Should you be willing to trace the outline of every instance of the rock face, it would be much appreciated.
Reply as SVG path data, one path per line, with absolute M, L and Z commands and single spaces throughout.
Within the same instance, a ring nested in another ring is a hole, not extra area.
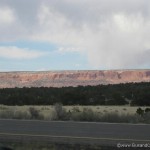
M 77 86 L 81 85 L 84 86 L 89 85 L 110 84 L 124 83 L 133 82 L 150 82 L 150 70 L 115 70 L 101 71 L 97 70 L 95 71 L 56 71 L 36 72 L 1 72 L 0 75 L 0 88 L 4 88 L 25 87 L 58 87 L 73 86 Z

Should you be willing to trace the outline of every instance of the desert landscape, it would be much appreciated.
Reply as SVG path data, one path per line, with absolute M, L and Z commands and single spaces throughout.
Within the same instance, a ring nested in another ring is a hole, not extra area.
M 83 71 L 79 70 L 76 70 L 72 71 L 55 71 L 35 72 L 1 72 L 0 75 L 0 88 L 28 87 L 64 87 L 73 86 L 73 87 L 81 85 L 84 86 L 91 85 L 110 84 L 128 83 L 133 82 L 150 82 L 150 70 L 107 70 L 103 71 L 99 70 L 89 70 Z
M 0 150 L 110 150 L 132 150 L 130 149 L 144 150 L 150 148 L 150 44 L 150 0 L 46 0 L 0 0 Z

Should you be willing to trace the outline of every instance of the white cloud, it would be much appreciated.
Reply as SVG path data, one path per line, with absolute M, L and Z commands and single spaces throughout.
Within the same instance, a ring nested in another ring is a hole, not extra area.
M 149 18 L 145 17 L 141 12 L 137 12 L 129 13 L 125 11 L 124 12 L 118 11 L 106 14 L 105 13 L 101 15 L 97 14 L 97 18 L 106 18 L 98 21 L 94 20 L 94 24 L 87 21 L 82 22 L 79 21 L 78 25 L 74 25 L 74 22 L 65 14 L 61 13 L 55 9 L 47 6 L 42 6 L 39 13 L 40 17 L 39 18 L 41 32 L 40 29 L 37 34 L 33 34 L 33 39 L 40 40 L 44 40 L 56 43 L 64 46 L 59 49 L 60 52 L 70 52 L 74 51 L 82 53 L 84 52 L 88 58 L 90 65 L 94 68 L 116 69 L 121 68 L 132 68 L 141 67 L 146 65 L 150 65 L 150 61 L 147 57 L 147 52 L 149 48 L 150 50 L 149 43 L 150 37 L 146 35 L 150 34 L 150 23 Z
M 94 36 L 92 33 L 91 37 L 94 39 L 92 40 L 96 39 L 95 42 L 90 42 L 90 48 L 92 49 L 93 46 L 93 50 L 89 50 L 88 51 L 88 57 L 90 62 L 92 66 L 95 66 L 95 68 L 100 68 L 98 67 L 110 69 L 113 68 L 117 69 L 118 68 L 134 68 L 141 67 L 147 65 L 145 64 L 150 65 L 150 62 L 147 56 L 147 52 L 149 52 L 150 48 L 148 44 L 150 39 L 147 35 L 149 35 L 150 33 L 150 21 L 148 20 L 144 20 L 144 19 L 141 15 L 137 14 L 131 15 L 117 13 L 119 14 L 112 14 L 112 17 L 105 22 L 104 21 L 102 26 L 101 24 L 99 30 Z
M 30 37 L 34 40 L 40 40 L 47 41 L 55 43 L 58 43 L 62 45 L 67 45 L 71 44 L 75 45 L 75 42 L 79 40 L 77 38 L 79 34 L 78 31 L 75 31 L 74 27 L 73 27 L 71 22 L 65 16 L 59 12 L 58 12 L 54 9 L 45 5 L 42 5 L 40 8 L 38 15 L 38 19 L 39 25 Z M 76 38 L 73 37 L 75 36 Z M 37 31 L 39 32 L 36 32 Z
M 13 10 L 12 10 L 8 7 L 0 7 L 0 26 L 3 25 L 8 25 L 12 23 L 16 20 Z
M 38 0 L 33 0 L 32 2 L 28 0 L 22 4 L 18 0 L 14 0 L 12 3 L 7 0 L 6 5 L 13 8 L 16 12 L 17 16 L 17 20 L 13 27 L 9 27 L 4 30 L 0 30 L 0 40 L 8 40 L 25 39 L 39 41 L 45 41 L 59 45 L 60 47 L 59 52 L 66 52 L 75 51 L 83 54 L 87 57 L 92 68 L 103 69 L 132 68 L 143 68 L 146 66 L 150 66 L 150 62 L 148 56 L 150 48 L 150 43 L 149 45 L 150 37 L 150 1 L 146 0 L 85 0 L 60 0 L 53 0 L 49 1 L 45 0 L 42 1 Z M 22 9 L 28 7 L 28 9 Z
M 61 47 L 56 51 L 61 53 L 72 52 L 81 52 L 82 49 L 77 47 Z
M 6 46 L 0 46 L 0 57 L 4 58 L 15 59 L 31 59 L 40 57 L 47 54 L 48 53 L 40 52 L 35 50 L 31 50 L 23 48 L 20 48 L 13 46 L 4 47 Z

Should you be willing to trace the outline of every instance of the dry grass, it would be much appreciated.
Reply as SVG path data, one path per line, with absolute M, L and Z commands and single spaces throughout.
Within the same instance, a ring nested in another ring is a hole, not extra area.
M 137 108 L 139 108 L 139 106 L 134 107 L 128 106 L 64 106 L 64 107 L 67 111 L 71 110 L 70 111 L 75 107 L 79 108 L 79 110 L 83 111 L 84 108 L 88 108 L 94 111 L 95 112 L 104 113 L 108 112 L 109 113 L 116 113 L 116 112 L 120 114 L 131 114 L 131 115 L 136 113 Z M 141 107 L 142 109 L 149 108 L 150 108 L 150 107 Z
M 62 108 L 62 106 L 58 104 L 54 106 L 8 106 L 0 105 L 0 118 L 19 119 L 31 119 L 50 120 L 64 120 L 83 121 L 89 121 L 108 122 L 116 122 L 121 123 L 119 122 L 134 123 L 150 123 L 150 113 L 146 113 L 142 116 L 137 114 L 136 112 L 139 107 L 119 106 L 63 106 Z M 144 108 L 150 108 L 150 107 L 140 107 L 144 110 L 146 109 Z
M 81 112 L 85 108 L 91 109 L 92 111 L 97 112 L 102 114 L 111 113 L 118 113 L 120 115 L 129 114 L 131 115 L 136 113 L 137 108 L 140 108 L 138 107 L 122 106 L 62 106 L 66 109 L 67 113 L 68 111 L 72 111 L 74 108 L 78 108 Z M 46 120 L 51 120 L 52 116 L 53 118 L 54 112 L 54 106 L 10 106 L 0 105 L 0 114 L 4 112 L 12 112 L 16 113 L 17 112 L 24 113 L 28 113 L 30 108 L 33 107 L 39 111 L 39 113 L 43 115 Z M 142 109 L 149 108 L 150 108 L 150 107 L 141 107 Z

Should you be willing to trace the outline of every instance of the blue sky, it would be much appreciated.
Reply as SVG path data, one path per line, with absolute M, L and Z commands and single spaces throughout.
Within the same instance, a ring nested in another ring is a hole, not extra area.
M 18 0 L 0 0 L 0 71 L 34 71 L 57 70 L 90 70 L 97 69 L 101 70 L 116 69 L 150 69 L 150 35 L 150 1 L 146 0 L 98 0 L 82 0 L 84 1 L 76 0 L 32 0 L 33 1 L 28 0 L 21 2 Z
M 1 70 L 6 71 L 25 71 L 23 70 L 31 71 L 35 70 L 36 71 L 56 70 L 84 70 L 89 69 L 87 65 L 87 61 L 85 57 L 82 55 L 76 52 L 70 52 L 64 53 L 59 50 L 59 46 L 51 43 L 45 42 L 25 41 L 16 41 L 14 42 L 1 42 L 0 45 L 2 47 L 16 47 L 22 49 L 27 49 L 32 51 L 41 52 L 43 53 L 43 57 L 42 55 L 38 57 L 27 59 L 29 58 L 11 58 L 11 56 L 7 58 L 1 58 L 0 61 L 0 66 Z

